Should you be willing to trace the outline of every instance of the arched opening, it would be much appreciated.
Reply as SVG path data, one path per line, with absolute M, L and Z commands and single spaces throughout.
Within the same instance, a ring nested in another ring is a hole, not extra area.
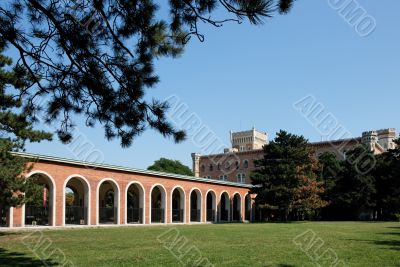
M 232 216 L 233 216 L 232 220 L 235 221 L 242 221 L 241 208 L 241 196 L 237 193 L 236 193 L 233 198 L 233 210 L 232 208 L 233 213 Z
M 175 223 L 182 223 L 184 222 L 184 218 L 185 200 L 184 191 L 180 188 L 175 188 L 172 193 L 172 222 Z
M 51 179 L 46 175 L 41 173 L 37 173 L 29 177 L 28 179 L 34 179 L 34 184 L 37 186 L 30 187 L 26 190 L 25 195 L 26 199 L 28 200 L 25 205 L 25 216 L 24 220 L 26 226 L 30 225 L 34 226 L 39 225 L 47 226 L 54 225 L 53 219 L 53 215 L 54 211 L 53 202 L 55 198 L 54 193 L 54 185 Z
M 144 191 L 142 187 L 138 184 L 134 183 L 128 187 L 126 197 L 126 222 L 129 224 L 141 224 L 143 223 L 144 213 Z
M 98 193 L 99 223 L 102 224 L 118 224 L 119 208 L 119 191 L 117 186 L 114 182 L 110 181 L 103 181 L 100 186 Z
M 65 211 L 64 216 L 65 224 L 73 224 L 86 225 L 88 224 L 89 210 L 89 193 L 90 191 L 89 186 L 86 181 L 79 177 L 70 178 L 65 186 Z
M 216 197 L 215 192 L 211 191 L 210 190 L 207 194 L 206 199 L 206 204 L 207 214 L 206 218 L 207 222 L 215 222 L 216 220 Z
M 2 205 L 1 204 L 0 202 L 0 227 L 4 227 L 8 226 L 9 209 L 8 209 Z
M 154 223 L 165 223 L 165 205 L 166 201 L 165 196 L 165 191 L 161 186 L 157 186 L 155 187 L 154 187 L 151 193 L 151 222 Z
M 225 222 L 229 221 L 230 211 L 230 202 L 229 195 L 225 192 L 221 195 L 220 204 L 220 221 Z
M 196 189 L 192 191 L 190 195 L 190 221 L 193 222 L 201 222 L 201 194 L 199 190 Z
M 252 219 L 251 220 L 252 214 L 252 203 L 250 194 L 247 194 L 245 198 L 245 220 L 247 221 L 251 221 Z

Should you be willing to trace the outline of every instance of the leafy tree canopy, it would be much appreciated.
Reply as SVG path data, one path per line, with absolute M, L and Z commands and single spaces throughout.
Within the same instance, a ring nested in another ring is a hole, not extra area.
M 148 167 L 148 170 L 159 171 L 168 173 L 179 174 L 183 175 L 192 176 L 194 175 L 191 169 L 188 167 L 184 165 L 179 161 L 177 160 L 173 160 L 164 158 L 160 158 L 160 159 L 154 162 L 154 164 Z
M 65 142 L 70 141 L 74 124 L 73 115 L 83 115 L 87 126 L 94 126 L 97 121 L 102 124 L 107 139 L 119 138 L 123 147 L 131 145 L 133 139 L 147 128 L 153 128 L 166 137 L 173 137 L 176 142 L 185 139 L 185 133 L 175 128 L 168 122 L 165 113 L 168 108 L 168 102 L 145 99 L 145 89 L 153 87 L 159 80 L 154 70 L 153 63 L 155 58 L 180 55 L 191 36 L 196 36 L 203 42 L 204 36 L 199 32 L 198 25 L 204 23 L 219 27 L 228 21 L 241 22 L 247 18 L 253 24 L 260 24 L 265 17 L 270 17 L 275 13 L 287 13 L 292 5 L 292 0 L 171 0 L 166 4 L 169 9 L 169 18 L 159 13 L 159 7 L 154 0 L 1 0 L 0 5 L 0 38 L 5 46 L 12 48 L 18 53 L 18 71 L 23 66 L 30 78 L 24 89 L 18 88 L 13 93 L 22 103 L 23 113 L 33 120 L 41 111 L 47 122 L 58 122 L 57 133 L 60 139 Z M 212 15 L 217 8 L 224 11 L 228 18 L 214 19 Z

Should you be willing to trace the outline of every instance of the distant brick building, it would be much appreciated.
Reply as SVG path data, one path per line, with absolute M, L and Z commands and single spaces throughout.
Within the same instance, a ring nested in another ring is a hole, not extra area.
M 267 133 L 260 132 L 253 128 L 252 130 L 240 132 L 230 132 L 230 140 L 233 147 L 225 149 L 222 154 L 204 155 L 192 153 L 193 169 L 195 176 L 211 179 L 242 183 L 251 183 L 249 176 L 251 171 L 255 170 L 254 160 L 261 159 L 263 155 L 262 147 L 269 142 Z M 332 152 L 340 159 L 344 160 L 347 152 L 355 146 L 362 143 L 369 145 L 372 151 L 376 154 L 380 154 L 395 147 L 395 143 L 393 141 L 396 137 L 396 130 L 392 128 L 380 130 L 363 132 L 361 137 L 328 141 L 315 142 L 311 143 L 317 156 L 325 152 Z

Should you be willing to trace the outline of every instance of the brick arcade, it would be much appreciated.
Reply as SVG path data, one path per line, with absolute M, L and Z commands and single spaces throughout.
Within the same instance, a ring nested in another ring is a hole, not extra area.
M 43 186 L 43 202 L 35 206 L 28 204 L 15 208 L 11 208 L 7 213 L 7 226 L 14 228 L 38 225 L 53 226 L 66 226 L 79 225 L 88 226 L 109 225 L 152 224 L 193 223 L 242 222 L 251 220 L 253 215 L 253 200 L 249 192 L 251 186 L 231 182 L 211 180 L 197 177 L 192 177 L 102 164 L 98 164 L 24 153 L 14 154 L 31 160 L 32 168 L 26 176 L 28 180 L 34 174 L 37 178 L 37 183 Z M 67 200 L 66 193 L 73 195 L 72 199 Z

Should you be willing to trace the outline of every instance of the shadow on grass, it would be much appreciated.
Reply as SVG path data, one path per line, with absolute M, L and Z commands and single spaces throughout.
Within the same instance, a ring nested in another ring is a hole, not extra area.
M 391 229 L 395 229 L 400 230 L 400 225 L 397 227 L 387 227 L 385 228 Z
M 353 241 L 369 243 L 374 244 L 380 246 L 382 246 L 382 248 L 391 250 L 400 251 L 400 241 L 394 240 L 372 240 L 354 239 L 346 239 L 349 241 Z
M 388 249 L 399 251 L 400 251 L 400 240 L 376 240 L 372 242 L 377 245 L 384 246 Z
M 33 267 L 40 266 L 58 266 L 59 264 L 49 260 L 43 261 L 38 259 L 19 252 L 14 252 L 8 251 L 2 248 L 0 248 L 0 266 L 29 266 Z
M 5 232 L 7 231 L 1 232 L 0 230 L 0 237 L 5 236 L 14 236 L 18 234 L 17 232 Z
M 400 232 L 390 232 L 386 233 L 382 233 L 382 235 L 391 235 L 400 236 Z

